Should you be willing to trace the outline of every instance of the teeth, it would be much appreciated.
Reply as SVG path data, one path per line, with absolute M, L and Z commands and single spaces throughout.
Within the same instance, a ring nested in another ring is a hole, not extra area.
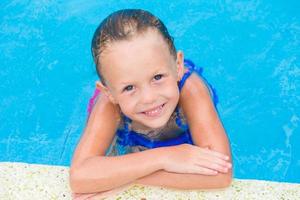
M 143 112 L 147 115 L 151 115 L 149 116 L 153 115 L 156 115 L 158 112 L 159 114 L 159 112 L 162 108 L 163 106 L 162 105 L 157 108 L 157 109 L 149 111 Z

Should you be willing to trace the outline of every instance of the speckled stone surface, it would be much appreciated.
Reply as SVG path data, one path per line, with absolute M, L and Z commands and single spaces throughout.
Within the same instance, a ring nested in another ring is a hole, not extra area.
M 238 200 L 243 199 L 252 199 L 293 200 L 300 199 L 300 184 L 282 183 L 266 181 L 233 179 L 234 180 L 230 188 L 220 190 L 200 191 L 190 190 L 182 191 L 157 187 L 153 187 L 137 185 L 132 185 L 126 190 L 113 196 L 105 198 L 108 200 L 125 200 L 129 199 L 136 200 L 154 200 L 163 199 L 174 200 L 213 199 L 211 200 L 220 199 L 234 199 Z M 0 200 L 8 200 L 23 199 L 21 200 L 44 199 L 54 200 L 57 199 L 71 199 L 71 193 L 68 181 L 68 167 L 41 165 L 22 163 L 1 162 L 0 165 Z

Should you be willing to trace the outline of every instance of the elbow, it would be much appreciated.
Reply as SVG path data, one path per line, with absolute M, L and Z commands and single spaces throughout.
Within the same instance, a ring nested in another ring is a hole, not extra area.
M 89 187 L 89 181 L 86 177 L 82 171 L 82 169 L 80 168 L 71 167 L 69 173 L 69 184 L 70 188 L 73 193 L 87 193 L 91 192 Z
M 101 192 L 110 189 L 107 185 L 107 182 L 105 178 L 99 178 L 97 179 L 89 173 L 87 171 L 84 167 L 80 166 L 81 167 L 71 167 L 69 173 L 69 184 L 70 188 L 73 193 L 90 193 Z
M 79 170 L 77 169 L 75 169 L 71 167 L 69 173 L 69 184 L 70 188 L 73 193 L 83 193 L 81 185 L 82 181 L 83 182 L 81 177 L 79 173 Z
M 227 188 L 231 186 L 233 179 L 232 175 L 232 171 L 230 170 L 231 171 L 223 175 L 222 176 L 222 177 L 220 181 L 219 186 L 221 188 Z

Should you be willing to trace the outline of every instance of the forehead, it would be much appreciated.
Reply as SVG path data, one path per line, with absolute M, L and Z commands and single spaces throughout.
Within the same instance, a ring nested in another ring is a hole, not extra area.
M 111 43 L 103 53 L 101 59 L 101 64 L 103 67 L 102 71 L 105 78 L 107 80 L 121 76 L 120 78 L 126 75 L 128 79 L 128 73 L 137 73 L 141 70 L 145 72 L 157 69 L 158 68 L 170 67 L 176 62 L 170 52 L 168 45 L 159 32 L 153 29 L 150 29 L 142 33 L 137 34 L 130 39 L 131 40 L 118 41 Z

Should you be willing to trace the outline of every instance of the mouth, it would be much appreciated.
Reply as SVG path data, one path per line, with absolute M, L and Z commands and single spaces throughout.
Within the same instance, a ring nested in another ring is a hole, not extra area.
M 162 112 L 163 108 L 164 107 L 166 103 L 162 104 L 161 105 L 146 111 L 142 112 L 142 114 L 146 115 L 148 117 L 155 117 L 159 116 Z

